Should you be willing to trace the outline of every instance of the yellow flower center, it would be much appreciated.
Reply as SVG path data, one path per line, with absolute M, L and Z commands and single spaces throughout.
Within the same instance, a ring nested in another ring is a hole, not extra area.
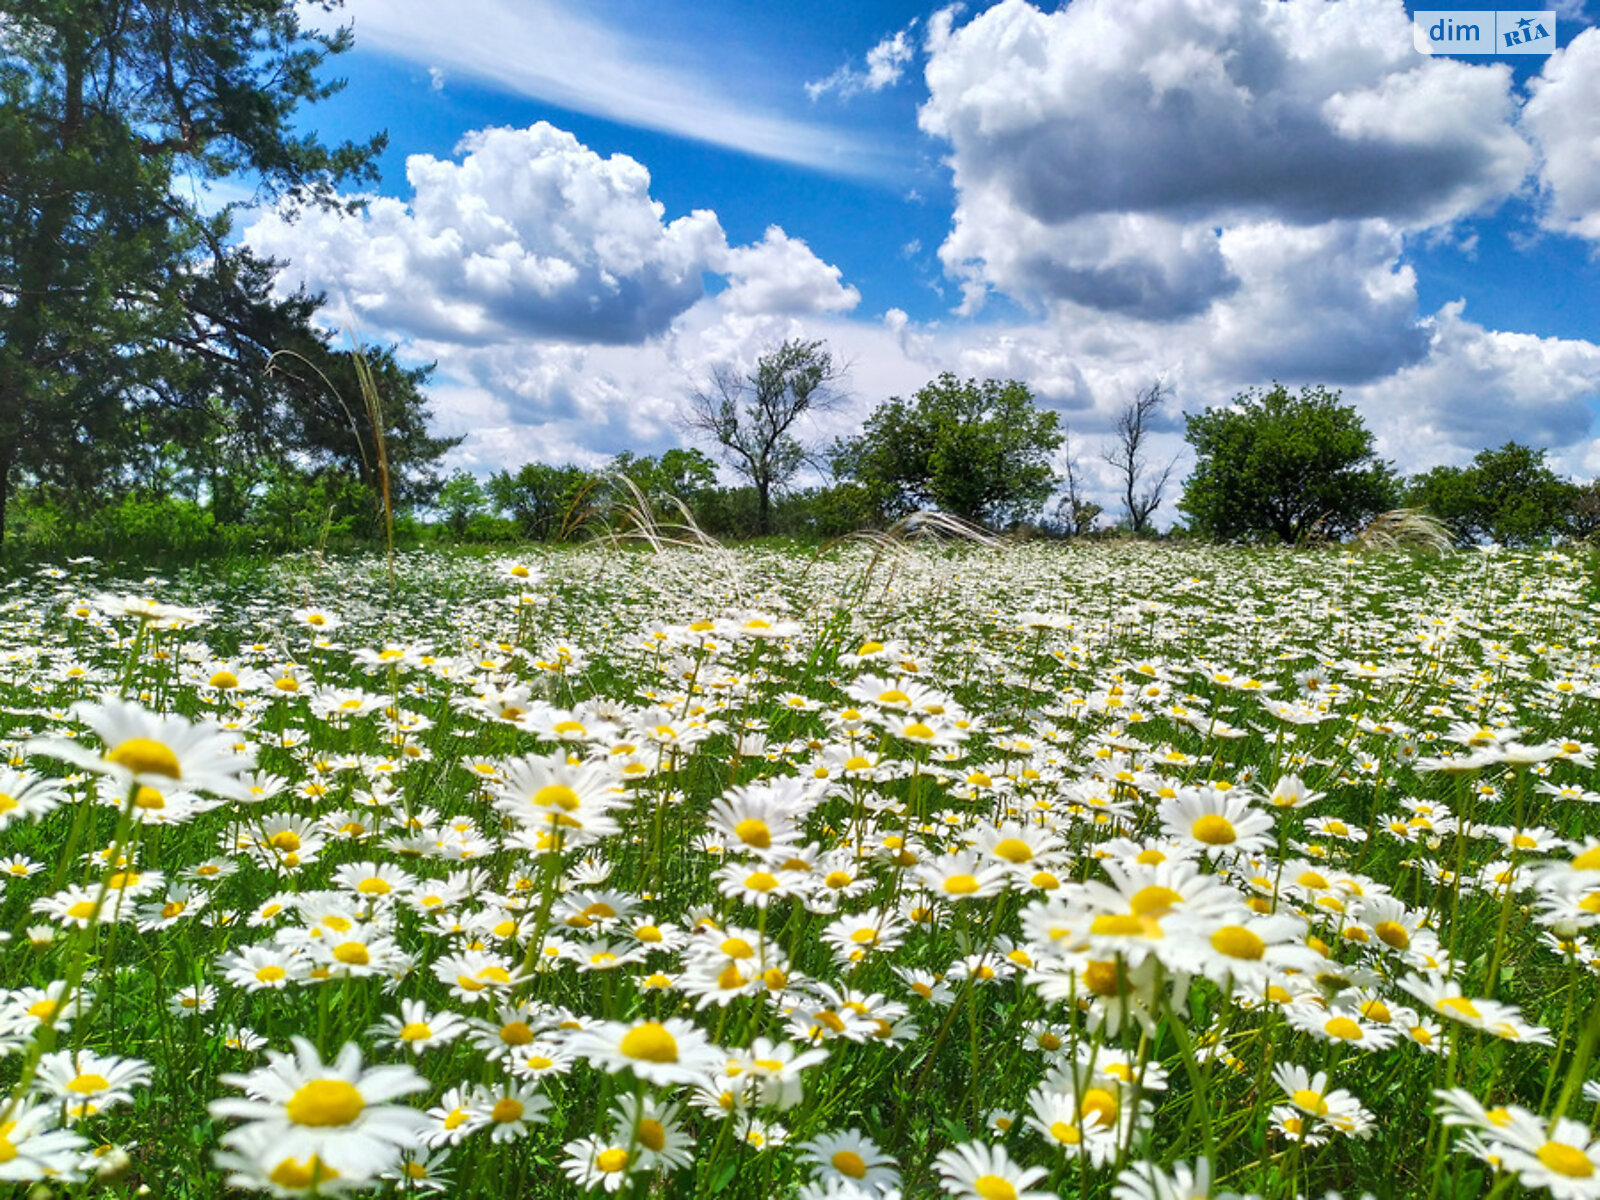
M 1109 1127 L 1115 1124 L 1119 1109 L 1118 1099 L 1109 1091 L 1102 1088 L 1092 1087 L 1084 1092 L 1080 1107 L 1080 1115 L 1086 1118 L 1093 1117 L 1103 1126 Z
M 910 723 L 903 731 L 903 737 L 921 740 L 929 740 L 935 738 L 935 731 L 925 723 L 919 721 Z
M 1063 1121 L 1057 1121 L 1050 1124 L 1049 1131 L 1051 1136 L 1060 1143 L 1067 1145 L 1079 1145 L 1083 1137 L 1080 1130 L 1077 1126 Z
M 943 888 L 948 894 L 960 896 L 974 894 L 979 890 L 980 884 L 976 877 L 970 874 L 961 873 L 950 876 L 943 883 Z
M 399 1033 L 400 1040 L 407 1042 L 423 1041 L 432 1037 L 432 1030 L 428 1024 L 420 1022 L 411 1022 L 404 1024 Z
M 1295 1105 L 1319 1116 L 1325 1116 L 1329 1111 L 1329 1106 L 1321 1093 L 1311 1089 L 1299 1089 L 1293 1093 L 1292 1100 Z
M 1123 993 L 1126 976 L 1114 961 L 1090 961 L 1083 970 L 1083 978 L 1086 988 L 1095 994 L 1104 997 L 1114 997 Z
M 84 900 L 75 903 L 66 910 L 66 915 L 76 920 L 89 920 L 94 914 L 94 904 L 90 901 Z
M 620 1041 L 619 1050 L 627 1058 L 661 1064 L 676 1063 L 679 1059 L 677 1042 L 670 1031 L 659 1022 L 645 1022 L 629 1030 Z
M 174 751 L 161 742 L 146 738 L 133 738 L 122 742 L 105 756 L 107 761 L 139 774 L 157 775 L 176 780 L 182 779 L 179 761 Z
M 745 886 L 751 890 L 763 893 L 769 892 L 779 886 L 779 880 L 772 874 L 762 871 L 751 873 L 745 881 Z
M 363 880 L 359 883 L 357 889 L 358 893 L 365 895 L 386 895 L 392 891 L 391 885 L 381 877 L 374 876 Z
M 580 807 L 580 799 L 575 790 L 565 784 L 551 784 L 543 787 L 532 797 L 532 804 L 542 808 L 557 807 L 566 812 L 571 812 Z
M 762 850 L 771 847 L 771 832 L 766 823 L 756 818 L 746 818 L 736 824 L 734 831 L 737 837 L 746 844 Z
M 614 1148 L 604 1151 L 596 1157 L 595 1165 L 603 1173 L 611 1174 L 624 1170 L 629 1162 L 629 1155 L 627 1150 L 622 1148 Z
M 352 1124 L 364 1112 L 365 1102 L 359 1090 L 347 1081 L 336 1079 L 318 1079 L 303 1085 L 289 1099 L 286 1106 L 287 1115 L 293 1124 L 310 1127 L 328 1127 Z
M 1232 958 L 1254 961 L 1260 961 L 1264 956 L 1266 945 L 1263 939 L 1247 927 L 1229 924 L 1218 929 L 1210 938 L 1211 945 L 1217 952 Z
M 1090 933 L 1098 936 L 1137 937 L 1149 936 L 1161 937 L 1162 933 L 1158 924 L 1152 919 L 1129 914 L 1103 914 L 1094 918 L 1090 926 Z
M 320 1182 L 326 1182 L 337 1178 L 339 1173 L 314 1154 L 302 1162 L 293 1158 L 283 1159 L 269 1174 L 271 1182 L 285 1189 L 308 1189 Z
M 1403 950 L 1409 947 L 1410 941 L 1410 936 L 1407 930 L 1397 922 L 1389 921 L 1381 921 L 1374 927 L 1374 931 L 1380 940 L 1392 948 Z
M 998 842 L 993 849 L 993 853 L 998 857 L 1014 864 L 1018 864 L 1030 861 L 1035 856 L 1032 848 L 1024 841 L 1020 839 L 1010 838 Z
M 1363 1039 L 1363 1032 L 1360 1026 L 1354 1021 L 1347 1017 L 1339 1016 L 1330 1020 L 1325 1024 L 1324 1029 L 1330 1036 L 1338 1039 L 1354 1041 Z
M 89 1073 L 77 1075 L 68 1085 L 69 1090 L 81 1095 L 91 1095 L 109 1089 L 110 1085 L 108 1080 L 103 1075 Z
M 227 670 L 220 670 L 212 675 L 208 682 L 211 687 L 220 690 L 229 690 L 239 687 L 238 677 L 232 672 Z
M 1130 910 L 1133 914 L 1143 916 L 1160 916 L 1182 901 L 1182 895 L 1173 889 L 1158 885 L 1151 885 L 1138 890 L 1130 900 Z
M 503 1042 L 510 1045 L 525 1045 L 531 1043 L 534 1036 L 530 1026 L 521 1021 L 513 1021 L 503 1026 L 500 1031 L 500 1037 Z
M 1018 1194 L 1012 1184 L 1000 1176 L 992 1175 L 978 1176 L 973 1185 L 974 1190 L 981 1200 L 1017 1200 Z
M 1450 1013 L 1467 1020 L 1478 1020 L 1482 1018 L 1479 1010 L 1466 997 L 1448 996 L 1438 1000 L 1436 1007 L 1441 1010 Z
M 867 1169 L 866 1163 L 858 1153 L 850 1150 L 839 1150 L 832 1156 L 831 1161 L 834 1168 L 842 1174 L 852 1179 L 861 1179 L 865 1177 Z
M 1571 869 L 1589 871 L 1600 870 L 1600 845 L 1575 857 L 1571 864 Z
M 1594 1164 L 1587 1154 L 1578 1148 L 1565 1143 L 1550 1141 L 1542 1145 L 1536 1153 L 1539 1160 L 1548 1170 L 1570 1178 L 1588 1178 L 1594 1174 Z
M 666 1144 L 666 1131 L 661 1122 L 647 1118 L 640 1121 L 638 1132 L 638 1139 L 641 1145 L 654 1152 L 659 1152 L 663 1150 Z
M 1237 836 L 1235 828 L 1227 818 L 1214 814 L 1208 814 L 1196 819 L 1191 830 L 1192 836 L 1197 840 L 1208 845 L 1228 845 L 1236 842 Z
M 333 952 L 334 958 L 340 962 L 349 965 L 368 965 L 370 961 L 370 956 L 367 945 L 353 941 L 340 944 Z
M 524 1113 L 524 1104 L 516 1098 L 507 1096 L 500 1099 L 496 1102 L 491 1111 L 491 1117 L 498 1124 L 508 1124 L 518 1121 Z

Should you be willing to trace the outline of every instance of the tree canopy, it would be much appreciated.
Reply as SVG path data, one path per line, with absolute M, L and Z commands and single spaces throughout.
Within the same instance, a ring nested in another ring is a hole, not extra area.
M 1444 522 L 1458 541 L 1467 544 L 1488 540 L 1508 545 L 1524 545 L 1560 535 L 1572 520 L 1580 489 L 1557 475 L 1545 462 L 1546 452 L 1508 441 L 1503 447 L 1481 450 L 1467 467 L 1437 466 L 1410 481 L 1406 502 L 1424 507 Z
M 727 366 L 714 370 L 709 385 L 693 394 L 685 422 L 690 432 L 713 441 L 722 451 L 726 462 L 755 489 L 757 500 L 757 532 L 770 533 L 772 496 L 786 486 L 809 456 L 809 448 L 795 432 L 806 415 L 834 406 L 844 398 L 840 386 L 844 371 L 822 341 L 789 340 L 760 356 L 754 369 L 746 372 Z
M 860 436 L 836 441 L 831 454 L 835 476 L 865 486 L 882 514 L 892 519 L 920 509 L 935 508 L 983 525 L 1003 526 L 1035 516 L 1058 482 L 1049 460 L 1063 439 L 1056 412 L 1035 408 L 1030 390 L 1019 381 L 964 380 L 948 372 L 921 388 L 910 401 L 893 396 L 866 419 Z
M 194 451 L 218 440 L 227 420 L 265 435 L 268 388 L 239 376 L 253 372 L 289 329 L 308 339 L 315 298 L 273 302 L 263 281 L 270 268 L 228 243 L 229 213 L 203 214 L 193 199 L 195 184 L 239 177 L 264 200 L 331 205 L 338 184 L 369 179 L 382 139 L 328 146 L 296 126 L 297 113 L 343 86 L 318 77 L 323 61 L 350 46 L 349 30 L 327 34 L 303 28 L 292 0 L 0 0 L 0 514 L 0 538 L 11 488 L 19 479 L 53 483 L 71 495 L 126 481 L 152 448 L 177 444 Z
M 1353 406 L 1341 402 L 1339 392 L 1305 386 L 1297 397 L 1278 384 L 1268 391 L 1246 391 L 1227 406 L 1186 416 L 1186 438 L 1198 459 L 1179 504 L 1196 533 L 1221 540 L 1252 540 L 1274 536 L 1285 542 L 1295 542 L 1313 534 L 1334 538 L 1345 536 L 1379 513 L 1396 507 L 1397 480 L 1389 465 L 1376 457 L 1372 435 Z

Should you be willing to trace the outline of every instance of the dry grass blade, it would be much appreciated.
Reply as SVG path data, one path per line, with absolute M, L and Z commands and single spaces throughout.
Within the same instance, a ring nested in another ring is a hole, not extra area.
M 919 510 L 901 519 L 883 531 L 862 530 L 831 540 L 817 550 L 813 565 L 828 551 L 838 546 L 858 543 L 872 546 L 873 552 L 853 594 L 857 600 L 864 598 L 876 571 L 887 560 L 890 564 L 890 573 L 884 587 L 892 581 L 905 545 L 917 542 L 941 539 L 972 544 L 993 551 L 1007 546 L 1005 541 L 979 526 L 956 516 L 932 510 Z
M 394 521 L 389 460 L 382 400 L 373 371 L 360 344 L 357 340 L 351 353 L 368 425 L 372 432 L 377 463 L 375 471 L 355 415 L 326 374 L 306 356 L 294 350 L 276 350 L 269 357 L 264 372 L 270 374 L 280 358 L 296 359 L 316 375 L 347 418 L 363 467 L 375 475 L 380 488 L 383 513 L 389 590 L 392 598 L 395 583 Z M 332 516 L 330 508 L 317 554 L 320 562 Z
M 1453 539 L 1449 530 L 1438 518 L 1421 509 L 1401 508 L 1378 514 L 1353 540 L 1353 548 L 1365 552 L 1387 552 L 1399 550 L 1429 554 L 1442 554 L 1451 550 Z
M 615 549 L 630 543 L 645 543 L 656 554 L 677 550 L 703 554 L 730 583 L 735 595 L 742 596 L 739 580 L 741 575 L 735 555 L 715 538 L 699 527 L 687 505 L 677 496 L 664 497 L 664 507 L 675 510 L 676 520 L 663 522 L 651 500 L 633 480 L 619 473 L 607 473 L 605 478 L 616 490 L 611 509 L 617 518 L 615 523 L 599 532 L 596 537 Z

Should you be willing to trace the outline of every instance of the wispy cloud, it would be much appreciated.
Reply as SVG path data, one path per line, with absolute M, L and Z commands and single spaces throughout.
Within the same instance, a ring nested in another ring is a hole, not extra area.
M 790 116 L 736 93 L 726 82 L 676 64 L 687 60 L 681 48 L 608 25 L 598 16 L 547 0 L 455 0 L 445 9 L 433 0 L 351 0 L 331 17 L 305 4 L 304 19 L 309 23 L 353 21 L 358 46 L 447 71 L 452 78 L 475 79 L 510 92 L 604 118 L 719 145 L 765 158 L 798 164 L 835 174 L 874 177 L 890 174 L 891 156 L 853 132 Z
M 866 54 L 866 70 L 858 70 L 848 63 L 823 79 L 806 83 L 805 90 L 812 102 L 831 91 L 843 99 L 863 91 L 877 92 L 899 82 L 916 51 L 910 36 L 917 22 L 914 18 L 906 27 L 881 40 Z

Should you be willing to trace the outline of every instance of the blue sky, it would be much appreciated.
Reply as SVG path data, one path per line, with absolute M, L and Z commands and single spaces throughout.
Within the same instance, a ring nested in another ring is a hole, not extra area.
M 438 363 L 435 410 L 440 428 L 469 435 L 456 461 L 481 472 L 536 459 L 596 462 L 624 447 L 653 452 L 683 440 L 673 416 L 717 364 L 748 363 L 785 336 L 823 337 L 851 366 L 853 405 L 810 433 L 843 434 L 889 394 L 908 394 L 940 372 L 1022 378 L 1065 417 L 1091 479 L 1109 485 L 1095 461 L 1114 412 L 1142 383 L 1161 376 L 1175 396 L 1163 449 L 1182 455 L 1180 408 L 1195 411 L 1271 381 L 1342 386 L 1402 470 L 1455 461 L 1510 438 L 1548 446 L 1559 468 L 1584 477 L 1600 472 L 1594 415 L 1600 375 L 1600 34 L 1593 5 L 1562 5 L 1556 56 L 1426 58 L 1411 47 L 1409 10 L 1394 0 L 1075 0 L 1058 8 L 1018 0 L 944 8 L 900 2 L 827 5 L 520 0 L 352 0 L 357 48 L 336 62 L 349 87 L 307 114 L 324 139 L 390 134 L 373 203 L 361 218 L 245 216 L 243 237 L 285 264 L 281 282 L 327 291 L 329 320 Z

